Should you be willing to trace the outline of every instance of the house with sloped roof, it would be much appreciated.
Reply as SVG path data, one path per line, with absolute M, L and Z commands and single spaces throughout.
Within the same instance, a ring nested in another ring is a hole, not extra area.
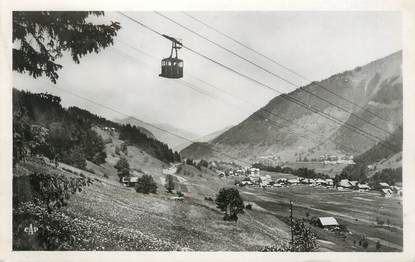
M 391 197 L 393 192 L 392 191 L 392 190 L 387 188 L 383 188 L 382 190 L 381 188 L 381 193 L 383 197 L 389 198 Z
M 334 217 L 319 217 L 318 219 L 318 223 L 320 227 L 325 228 L 337 227 L 340 225 Z
M 371 187 L 369 185 L 365 184 L 363 184 L 359 183 L 358 185 L 357 183 L 356 189 L 360 191 L 367 191 L 371 189 Z
M 380 182 L 379 184 L 380 188 L 383 188 L 381 189 L 386 188 L 390 188 L 390 185 L 388 183 L 384 182 Z
M 349 180 L 347 179 L 343 179 L 339 181 L 338 186 L 338 187 L 347 188 L 352 188 L 352 185 L 351 185 Z

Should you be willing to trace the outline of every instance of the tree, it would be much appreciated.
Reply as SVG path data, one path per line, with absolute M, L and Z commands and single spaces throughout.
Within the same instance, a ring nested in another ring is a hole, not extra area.
M 153 193 L 157 193 L 157 185 L 151 175 L 143 175 L 142 177 L 138 179 L 135 189 L 136 189 L 136 192 L 146 194 Z
M 381 245 L 379 241 L 377 241 L 376 244 L 376 250 L 379 250 L 381 247 Z
M 298 220 L 294 222 L 293 227 L 294 240 L 291 247 L 291 250 L 297 252 L 309 252 L 313 251 L 318 248 L 317 238 L 315 234 L 311 231 L 311 228 L 305 225 L 304 222 Z
M 130 169 L 129 164 L 126 158 L 122 157 L 118 160 L 118 161 L 114 167 L 118 170 L 117 174 L 119 177 L 120 182 L 122 178 L 125 177 L 129 177 L 130 175 Z
M 238 213 L 242 213 L 244 208 L 244 204 L 239 192 L 236 188 L 221 188 L 215 202 L 218 208 L 224 212 L 225 214 L 223 219 L 225 220 L 232 221 L 237 221 L 237 215 Z
M 117 31 L 121 28 L 118 22 L 110 22 L 110 24 L 94 24 L 86 20 L 91 16 L 104 16 L 104 12 L 79 11 L 75 12 L 23 11 L 15 11 L 13 14 L 13 31 L 12 36 L 13 42 L 17 47 L 13 49 L 13 70 L 22 73 L 28 73 L 35 78 L 45 75 L 55 84 L 58 77 L 57 71 L 62 69 L 62 65 L 56 63 L 56 60 L 63 56 L 64 52 L 69 51 L 74 62 L 79 63 L 81 57 L 93 52 L 98 53 L 103 49 L 113 44 L 113 39 L 117 35 Z
M 172 193 L 172 190 L 174 190 L 174 186 L 173 177 L 172 175 L 168 174 L 165 179 L 165 183 L 166 191 L 167 189 L 168 193 Z
M 114 167 L 119 171 L 125 169 L 129 169 L 129 165 L 128 161 L 125 157 L 121 157 L 117 162 L 115 166 Z

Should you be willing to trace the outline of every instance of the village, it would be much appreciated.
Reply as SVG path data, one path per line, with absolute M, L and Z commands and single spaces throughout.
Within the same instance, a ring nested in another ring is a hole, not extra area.
M 223 178 L 235 178 L 234 183 L 235 186 L 243 187 L 262 188 L 275 188 L 288 187 L 300 185 L 306 185 L 312 187 L 331 189 L 335 189 L 339 191 L 378 192 L 382 196 L 386 198 L 394 197 L 402 197 L 402 183 L 397 183 L 394 185 L 390 185 L 385 182 L 380 182 L 375 185 L 370 186 L 368 183 L 361 183 L 358 181 L 354 181 L 347 179 L 343 179 L 336 181 L 332 178 L 307 178 L 290 175 L 285 177 L 283 173 L 279 173 L 277 178 L 273 172 L 264 171 L 263 173 L 259 168 L 253 167 L 242 167 L 235 169 L 223 169 L 214 160 L 208 163 L 207 168 L 213 170 L 218 177 Z M 137 181 L 140 174 L 136 174 L 136 172 L 129 176 L 121 178 L 121 182 L 127 186 L 134 186 Z M 162 170 L 163 175 L 175 175 L 179 166 L 186 162 L 184 159 L 183 163 L 171 163 L 171 166 Z

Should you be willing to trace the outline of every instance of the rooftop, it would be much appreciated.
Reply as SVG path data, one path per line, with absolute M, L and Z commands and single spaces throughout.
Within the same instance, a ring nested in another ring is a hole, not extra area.
M 319 220 L 322 226 L 337 226 L 339 225 L 337 221 L 334 217 L 319 217 Z

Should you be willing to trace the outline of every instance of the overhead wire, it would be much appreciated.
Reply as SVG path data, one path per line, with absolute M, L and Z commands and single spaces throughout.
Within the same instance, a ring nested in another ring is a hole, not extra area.
M 210 39 L 190 28 L 161 13 L 157 11 L 153 12 L 164 18 L 181 27 L 203 39 L 216 46 L 247 62 L 252 65 L 273 76 L 287 83 L 296 88 L 299 88 L 299 90 L 317 98 L 324 102 L 341 110 L 348 113 L 352 116 L 370 125 L 375 128 L 384 132 L 389 135 L 392 135 L 389 131 L 374 124 L 361 117 L 350 111 L 334 103 L 329 100 L 318 95 L 304 88 L 302 88 L 298 85 L 288 79 L 277 74 L 262 66 L 257 64 L 233 51 L 214 41 Z
M 259 85 L 279 93 L 281 93 L 281 97 L 299 105 L 307 110 L 315 113 L 339 125 L 339 126 L 343 126 L 357 133 L 356 130 L 359 131 L 359 134 L 368 138 L 372 141 L 377 142 L 386 148 L 394 152 L 399 151 L 396 146 L 389 143 L 390 142 L 383 141 L 384 139 L 366 132 L 366 131 L 354 126 L 335 118 L 328 114 L 320 111 L 311 106 L 306 104 L 299 100 L 288 96 L 266 84 L 259 81 L 232 68 L 221 63 L 183 44 L 183 48 L 212 62 L 226 69 Z M 137 20 L 127 15 L 122 12 L 118 12 L 123 16 L 145 28 L 165 38 L 165 36 L 159 32 Z
M 46 83 L 54 88 L 78 98 L 105 109 L 113 112 L 130 118 L 147 125 L 152 127 L 160 131 L 179 138 L 188 142 L 197 144 L 206 147 L 215 152 L 223 155 L 235 161 L 251 165 L 248 161 L 234 157 L 226 153 L 219 150 L 215 149 L 213 144 L 207 143 L 200 143 L 192 139 L 190 139 L 182 135 L 175 133 L 153 124 L 145 122 L 136 117 L 126 113 L 104 104 L 78 94 L 72 91 L 69 91 L 60 87 L 53 85 L 49 82 L 41 80 L 42 82 Z M 206 144 L 212 145 L 208 147 Z
M 200 23 L 210 29 L 230 40 L 234 42 L 260 56 L 284 69 L 302 79 L 310 82 L 310 85 L 318 86 L 331 94 L 349 103 L 370 114 L 375 117 L 384 121 L 389 121 L 377 114 L 363 107 L 351 100 L 332 91 L 324 86 L 313 81 L 307 77 L 286 66 L 272 58 L 260 52 L 229 35 L 223 32 L 209 24 L 198 18 L 189 14 L 189 13 L 182 11 L 183 14 L 192 19 Z
M 261 107 L 258 111 L 272 115 L 278 118 L 293 124 L 299 127 L 316 135 L 319 141 L 317 146 L 321 144 L 320 140 L 327 138 L 321 137 L 321 133 L 315 131 L 307 128 L 299 124 L 292 120 L 275 113 Z M 240 98 L 236 98 L 234 95 L 229 92 L 203 80 L 190 74 L 189 73 L 190 77 L 207 85 L 214 89 L 226 94 L 231 97 L 238 99 L 245 103 L 250 105 L 256 108 L 256 106 L 249 102 L 245 100 Z M 208 93 L 202 91 L 194 85 L 182 79 L 179 83 L 182 81 L 188 84 L 186 86 L 196 91 L 205 95 L 209 96 L 214 99 L 220 100 L 226 104 L 223 100 Z M 144 51 L 136 47 L 130 45 L 122 41 L 120 42 L 124 44 L 132 49 L 137 51 L 153 59 L 159 59 L 155 57 L 156 56 L 151 55 Z M 339 143 L 335 141 L 331 138 L 327 139 L 332 141 L 348 149 L 352 152 L 355 152 L 356 149 L 344 144 Z M 270 121 L 276 124 L 280 124 L 270 118 L 263 116 L 266 121 Z M 293 134 L 295 133 L 288 130 L 287 131 L 288 133 Z M 252 114 L 254 117 L 259 118 L 259 116 Z M 304 136 L 298 135 L 302 137 L 309 138 Z M 286 127 L 284 126 L 277 126 L 280 127 Z M 297 135 L 299 134 L 294 134 Z

